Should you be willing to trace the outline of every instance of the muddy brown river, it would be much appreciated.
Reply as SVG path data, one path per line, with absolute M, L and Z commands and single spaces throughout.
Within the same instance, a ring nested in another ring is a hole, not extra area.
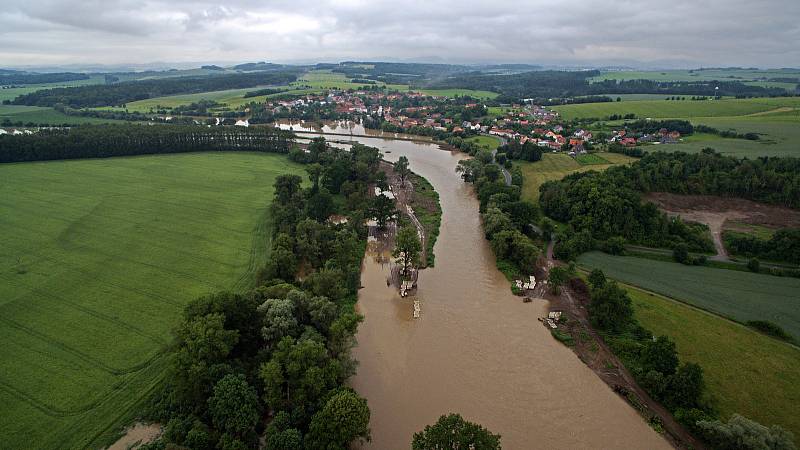
M 417 298 L 421 303 L 421 318 L 412 319 L 413 299 L 401 299 L 395 290 L 386 286 L 389 266 L 378 262 L 369 250 L 364 263 L 358 309 L 366 317 L 358 331 L 355 357 L 361 362 L 351 385 L 368 400 L 371 416 L 372 441 L 364 447 L 374 449 L 409 449 L 413 433 L 436 421 L 440 415 L 455 411 L 501 435 L 505 449 L 568 449 L 585 448 L 608 449 L 655 449 L 671 447 L 640 416 L 577 358 L 573 352 L 556 341 L 537 319 L 547 313 L 545 300 L 526 304 L 510 293 L 510 285 L 495 266 L 494 256 L 483 235 L 478 213 L 478 202 L 471 186 L 463 183 L 455 172 L 456 164 L 464 155 L 441 150 L 433 144 L 371 138 L 357 138 L 362 143 L 382 149 L 387 160 L 394 161 L 401 155 L 408 156 L 412 170 L 428 179 L 439 193 L 443 212 L 442 225 L 435 249 L 435 267 L 420 272 Z

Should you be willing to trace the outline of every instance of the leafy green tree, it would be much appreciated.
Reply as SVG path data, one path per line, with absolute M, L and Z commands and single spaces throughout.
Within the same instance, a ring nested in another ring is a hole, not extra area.
M 401 227 L 397 233 L 395 241 L 395 247 L 391 255 L 396 258 L 396 262 L 402 265 L 404 275 L 408 274 L 411 268 L 419 264 L 422 245 L 419 239 L 416 228 L 412 226 Z
M 305 169 L 309 176 L 309 179 L 312 183 L 311 193 L 314 194 L 319 190 L 319 184 L 323 169 L 321 165 L 317 163 L 306 165 Z
M 796 450 L 792 433 L 785 430 L 779 426 L 775 425 L 767 427 L 735 413 L 726 424 L 718 420 L 712 421 L 699 421 L 697 426 L 701 434 L 715 449 L 724 450 Z
M 617 332 L 623 329 L 632 319 L 633 315 L 633 311 L 630 298 L 625 290 L 621 288 L 614 282 L 606 282 L 603 286 L 592 290 L 589 311 L 590 320 L 594 326 L 602 330 Z
M 285 411 L 281 411 L 275 415 L 273 419 L 267 427 L 265 434 L 265 444 L 266 450 L 302 450 L 302 437 L 299 430 L 292 427 L 289 414 Z
M 254 429 L 259 417 L 259 408 L 258 397 L 254 388 L 249 385 L 242 374 L 235 375 L 229 374 L 220 380 L 214 387 L 213 395 L 208 401 L 211 418 L 216 428 L 234 436 L 243 436 Z
M 549 272 L 548 278 L 548 282 L 552 290 L 555 294 L 559 294 L 561 288 L 569 279 L 569 271 L 563 267 L 557 266 L 552 268 Z
M 405 156 L 400 156 L 397 162 L 395 162 L 393 167 L 394 171 L 400 178 L 402 184 L 404 185 L 407 177 L 410 175 L 411 171 L 409 165 L 409 159 Z
M 258 307 L 258 311 L 262 316 L 262 334 L 268 346 L 276 343 L 286 336 L 293 336 L 297 334 L 299 325 L 294 313 L 295 304 L 289 299 L 269 299 Z
M 757 273 L 760 271 L 760 262 L 757 258 L 753 258 L 749 260 L 747 264 L 747 268 L 751 271 Z
M 596 289 L 601 288 L 606 284 L 606 278 L 602 270 L 598 269 L 593 269 L 588 276 L 588 280 L 591 286 Z
M 705 385 L 702 368 L 698 365 L 694 363 L 685 363 L 680 366 L 676 372 L 669 380 L 669 388 L 666 395 L 667 404 L 673 409 L 680 408 L 692 408 L 700 404 L 705 389 Z
M 500 440 L 500 435 L 494 434 L 480 425 L 465 420 L 458 414 L 442 415 L 435 424 L 426 426 L 424 430 L 415 434 L 412 443 L 412 450 L 437 450 L 442 449 L 465 450 L 469 449 L 476 450 L 497 450 L 501 449 Z
M 306 448 L 314 450 L 335 450 L 347 448 L 354 440 L 370 440 L 369 424 L 370 414 L 367 401 L 350 389 L 342 389 L 328 400 L 323 408 L 313 416 L 306 439 Z
M 663 335 L 654 340 L 648 340 L 645 344 L 641 352 L 640 361 L 645 370 L 655 370 L 667 376 L 674 374 L 678 366 L 679 361 L 675 344 L 669 337 Z
M 389 221 L 397 212 L 394 200 L 384 195 L 373 196 L 369 210 L 369 213 L 374 217 L 378 224 L 378 228 L 385 229 Z
M 324 187 L 314 191 L 313 191 L 307 200 L 306 207 L 307 215 L 319 222 L 324 222 L 334 211 L 333 195 Z
M 674 247 L 673 252 L 673 259 L 677 262 L 684 264 L 689 264 L 689 255 L 688 248 L 687 244 L 683 243 L 679 243 Z
M 176 356 L 176 386 L 178 391 L 184 399 L 196 405 L 203 404 L 213 384 L 225 371 L 226 359 L 238 340 L 238 332 L 234 330 L 225 330 L 223 314 L 217 313 L 198 317 L 181 325 L 177 332 L 178 342 L 178 350 Z

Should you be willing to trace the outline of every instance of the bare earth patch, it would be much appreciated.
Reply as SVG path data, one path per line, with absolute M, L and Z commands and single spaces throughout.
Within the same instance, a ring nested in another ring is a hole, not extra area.
M 671 215 L 678 215 L 685 220 L 706 224 L 710 229 L 718 254 L 714 259 L 727 260 L 727 253 L 722 242 L 721 234 L 728 220 L 775 229 L 800 227 L 800 211 L 756 202 L 744 199 L 702 195 L 682 195 L 659 192 L 647 193 L 643 198 L 655 204 L 662 210 Z
M 107 450 L 124 450 L 133 449 L 157 439 L 163 433 L 163 428 L 158 424 L 151 424 L 137 423 L 126 430 L 125 435 L 121 437 L 118 441 L 111 445 Z

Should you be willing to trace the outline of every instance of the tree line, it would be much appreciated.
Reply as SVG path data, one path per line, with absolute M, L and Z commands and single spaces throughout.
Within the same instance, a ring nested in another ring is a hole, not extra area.
M 305 161 L 309 183 L 296 175 L 279 175 L 274 184 L 274 196 L 270 209 L 272 219 L 271 250 L 257 276 L 257 288 L 245 293 L 220 293 L 198 299 L 187 306 L 178 332 L 174 371 L 148 411 L 151 418 L 166 424 L 164 437 L 150 448 L 164 448 L 168 445 L 197 449 L 240 449 L 257 447 L 261 436 L 266 449 L 317 449 L 346 448 L 354 440 L 369 438 L 369 409 L 365 400 L 344 385 L 357 366 L 350 353 L 360 318 L 353 310 L 360 279 L 360 267 L 365 248 L 364 205 L 370 203 L 369 185 L 378 180 L 379 150 L 357 145 L 349 152 L 329 147 L 320 140 Z M 346 224 L 334 224 L 327 219 L 334 212 L 349 217 Z M 346 196 L 346 201 L 334 202 L 334 196 Z
M 509 75 L 488 74 L 476 72 L 457 74 L 453 76 L 439 78 L 429 83 L 427 87 L 436 88 L 462 88 L 493 91 L 502 94 L 496 100 L 502 102 L 517 101 L 521 99 L 533 99 L 538 103 L 551 103 L 553 98 L 570 98 L 593 95 L 614 94 L 669 94 L 704 96 L 778 96 L 787 95 L 787 91 L 783 89 L 747 85 L 738 81 L 660 81 L 640 79 L 632 80 L 589 80 L 602 74 L 596 70 L 583 71 L 535 71 Z
M 82 73 L 72 73 L 68 72 L 58 73 L 28 73 L 12 71 L 9 73 L 0 73 L 0 85 L 21 85 L 32 84 L 55 83 L 90 79 L 89 75 Z
M 800 208 L 800 159 L 788 157 L 759 157 L 755 159 L 740 158 L 722 155 L 708 148 L 699 153 L 667 152 L 649 152 L 633 165 L 616 167 L 609 170 L 605 176 L 613 179 L 617 182 L 629 185 L 638 191 L 649 192 L 659 191 L 680 194 L 699 194 L 741 198 L 793 208 Z
M 620 358 L 642 388 L 653 398 L 665 406 L 677 420 L 712 448 L 758 450 L 764 449 L 785 450 L 795 450 L 792 433 L 778 426 L 766 427 L 754 421 L 735 414 L 726 422 L 722 422 L 711 398 L 707 391 L 702 367 L 693 362 L 681 362 L 674 342 L 667 336 L 655 336 L 638 322 L 633 314 L 632 302 L 626 290 L 611 280 L 607 280 L 602 271 L 595 269 L 588 275 L 590 300 L 588 307 L 589 317 L 593 327 L 601 332 L 603 338 Z M 571 283 L 574 289 L 585 292 L 587 287 L 581 279 L 572 279 Z
M 749 234 L 734 232 L 727 232 L 723 233 L 723 238 L 726 249 L 732 254 L 772 261 L 786 262 L 796 264 L 800 264 L 800 229 L 783 229 L 777 231 L 770 237 L 766 239 Z
M 546 182 L 540 188 L 540 206 L 546 217 L 569 224 L 569 229 L 562 233 L 554 254 L 559 259 L 570 260 L 587 251 L 600 247 L 612 253 L 620 253 L 627 242 L 653 247 L 672 248 L 681 243 L 686 244 L 691 251 L 704 252 L 713 252 L 713 244 L 707 235 L 707 228 L 701 225 L 685 223 L 678 218 L 670 218 L 651 203 L 642 201 L 632 182 L 605 172 L 590 171 L 570 175 L 560 180 Z
M 239 73 L 197 77 L 176 77 L 124 82 L 112 84 L 54 88 L 41 90 L 19 96 L 9 103 L 20 105 L 51 107 L 60 104 L 75 108 L 110 106 L 123 106 L 129 102 L 168 95 L 194 93 L 253 87 L 261 85 L 281 85 L 296 81 L 297 72 L 275 72 Z
M 31 135 L 0 136 L 0 163 L 48 160 L 94 158 L 148 154 L 159 154 L 204 151 L 249 151 L 279 153 L 288 153 L 294 144 L 293 133 L 269 127 L 202 127 L 186 125 L 140 125 L 132 124 L 110 125 L 84 125 L 68 129 L 58 129 L 42 130 Z
M 479 149 L 473 158 L 460 161 L 456 169 L 464 181 L 474 184 L 480 203 L 480 211 L 483 221 L 485 237 L 490 243 L 497 259 L 497 266 L 509 279 L 523 275 L 528 275 L 533 272 L 540 250 L 532 239 L 534 235 L 530 225 L 539 219 L 539 211 L 533 204 L 521 200 L 520 193 L 521 179 L 516 179 L 516 185 L 506 186 L 499 168 L 493 161 L 491 151 Z

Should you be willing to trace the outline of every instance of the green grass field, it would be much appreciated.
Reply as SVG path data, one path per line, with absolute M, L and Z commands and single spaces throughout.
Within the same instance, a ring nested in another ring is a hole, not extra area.
M 800 69 L 774 69 L 762 70 L 740 69 L 707 69 L 694 71 L 684 70 L 649 71 L 622 71 L 604 72 L 600 75 L 591 79 L 591 81 L 598 81 L 610 79 L 617 80 L 626 80 L 645 79 L 657 81 L 740 81 L 748 83 L 768 83 L 761 79 L 778 78 L 800 78 Z
M 564 153 L 545 153 L 539 162 L 527 162 L 515 161 L 514 164 L 519 165 L 523 173 L 524 181 L 522 188 L 522 198 L 538 204 L 539 192 L 539 187 L 547 181 L 558 180 L 572 173 L 593 170 L 601 171 L 616 164 L 624 164 L 634 161 L 635 159 L 624 155 L 611 153 L 597 153 L 595 157 L 607 161 L 607 163 L 588 164 L 584 165 Z
M 575 157 L 575 161 L 581 165 L 606 165 L 611 164 L 609 161 L 595 153 L 586 154 L 578 155 Z
M 447 97 L 468 96 L 480 99 L 495 99 L 499 94 L 495 92 L 479 90 L 463 89 L 414 89 L 417 91 L 427 95 Z
M 681 101 L 653 100 L 646 100 L 622 102 L 587 103 L 556 106 L 552 108 L 557 111 L 566 119 L 593 118 L 601 119 L 616 114 L 623 115 L 632 113 L 641 118 L 681 118 L 740 116 L 776 110 L 783 108 L 794 110 L 800 108 L 800 97 L 779 97 L 775 98 L 728 99 L 696 101 L 686 100 Z
M 141 399 L 159 382 L 169 361 L 164 352 L 184 305 L 195 297 L 218 290 L 247 288 L 268 249 L 267 207 L 272 198 L 274 177 L 283 173 L 303 174 L 301 169 L 282 156 L 250 153 L 202 153 L 0 165 L 0 335 L 3 343 L 0 353 L 0 438 L 4 448 L 84 448 L 104 445 L 137 411 Z
M 796 338 L 800 340 L 800 279 L 774 276 L 707 267 L 687 266 L 676 263 L 626 256 L 614 256 L 598 252 L 591 252 L 580 256 L 578 261 L 582 266 L 602 269 L 609 277 L 664 295 L 741 322 L 752 320 L 768 320 L 779 325 Z
M 491 151 L 495 149 L 501 144 L 501 140 L 495 136 L 481 135 L 471 136 L 465 140 L 473 142 L 486 149 Z
M 26 85 L 22 87 L 0 89 L 0 102 L 7 100 L 12 100 L 18 96 L 44 89 L 47 89 L 59 87 L 84 86 L 85 85 L 100 84 L 104 83 L 104 77 L 100 75 L 95 75 L 85 80 L 78 80 L 66 82 L 38 84 Z
M 354 83 L 342 73 L 334 72 L 327 70 L 313 70 L 306 73 L 293 84 L 296 85 L 308 86 L 315 89 L 355 89 L 368 85 L 364 83 Z M 388 84 L 381 82 L 377 82 L 377 85 L 396 90 L 408 90 L 408 85 L 392 84 Z
M 741 325 L 681 303 L 636 288 L 626 287 L 632 299 L 635 315 L 641 324 L 657 335 L 667 335 L 675 341 L 681 360 L 695 362 L 703 368 L 708 391 L 712 396 L 721 415 L 726 418 L 735 413 L 740 413 L 765 425 L 778 424 L 800 436 L 800 415 L 796 413 L 796 405 L 800 403 L 800 349 L 761 334 Z
M 21 122 L 25 124 L 31 123 L 38 124 L 54 125 L 71 124 L 102 123 L 119 122 L 114 120 L 102 119 L 90 117 L 71 116 L 62 113 L 52 108 L 16 105 L 0 105 L 0 124 L 7 119 L 13 123 Z

